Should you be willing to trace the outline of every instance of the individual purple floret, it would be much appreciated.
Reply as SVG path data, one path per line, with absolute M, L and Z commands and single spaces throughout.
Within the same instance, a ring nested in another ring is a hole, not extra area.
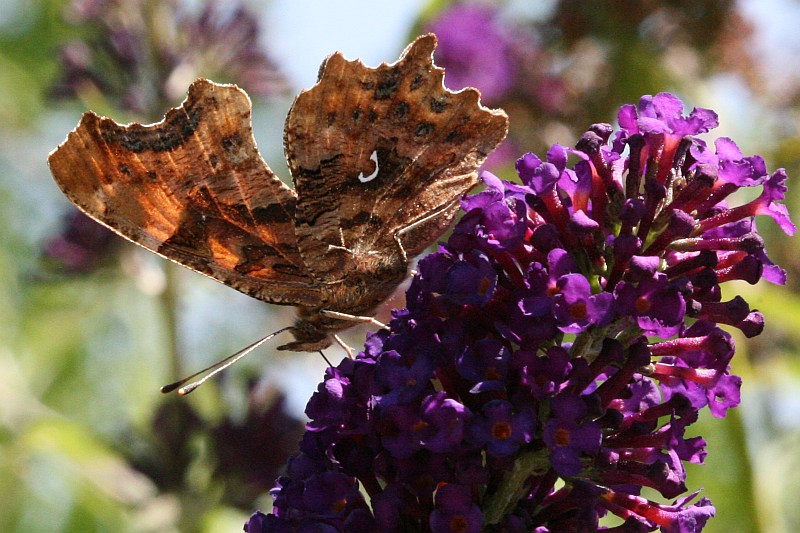
M 705 407 L 717 418 L 739 404 L 741 379 L 729 373 L 736 345 L 721 323 L 754 337 L 763 330 L 763 316 L 738 296 L 723 301 L 721 284 L 730 280 L 783 282 L 786 273 L 768 260 L 753 217 L 765 214 L 790 236 L 795 230 L 784 205 L 786 174 L 782 169 L 769 174 L 761 157 L 745 157 L 729 138 L 708 145 L 694 136 L 717 127 L 717 115 L 701 108 L 684 115 L 681 101 L 664 92 L 619 110 L 620 132 L 605 124 L 594 124 L 571 149 L 557 144 L 543 158 L 527 153 L 516 164 L 521 183 L 510 183 L 484 172 L 485 189 L 461 202 L 465 213 L 445 245 L 421 260 L 407 296 L 407 308 L 395 311 L 389 328 L 370 335 L 363 352 L 331 369 L 307 406 L 310 421 L 300 451 L 276 489 L 273 514 L 251 516 L 247 531 L 549 532 L 606 530 L 606 516 L 617 515 L 613 532 L 699 532 L 716 511 L 708 499 L 687 492 L 685 463 L 704 463 L 707 441 L 687 431 Z M 728 205 L 740 187 L 761 187 L 760 197 L 742 205 Z

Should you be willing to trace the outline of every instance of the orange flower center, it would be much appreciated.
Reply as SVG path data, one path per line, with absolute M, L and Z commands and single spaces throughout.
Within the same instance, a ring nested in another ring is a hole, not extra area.
M 486 278 L 483 278 L 480 283 L 478 292 L 480 296 L 485 296 L 489 290 L 491 286 L 491 280 Z
M 462 515 L 456 515 L 451 518 L 450 523 L 450 531 L 457 533 L 462 533 L 468 530 L 468 523 L 466 518 Z
M 511 437 L 512 429 L 510 424 L 506 422 L 498 422 L 493 425 L 492 430 L 492 434 L 495 439 L 501 440 L 505 440 Z
M 584 302 L 580 302 L 574 304 L 570 306 L 570 313 L 573 318 L 578 320 L 586 318 L 587 313 L 587 307 Z
M 490 367 L 485 371 L 484 376 L 487 380 L 493 380 L 500 379 L 502 376 L 497 370 L 495 367 Z
M 338 513 L 342 512 L 345 508 L 347 504 L 347 500 L 345 499 L 340 499 L 336 501 L 332 504 L 332 509 L 334 513 Z
M 649 311 L 651 307 L 651 303 L 649 299 L 643 296 L 636 299 L 635 305 L 636 311 L 641 314 L 645 313 Z
M 555 432 L 555 439 L 554 437 L 555 443 L 559 446 L 568 446 L 571 440 L 569 431 L 565 429 L 561 428 Z

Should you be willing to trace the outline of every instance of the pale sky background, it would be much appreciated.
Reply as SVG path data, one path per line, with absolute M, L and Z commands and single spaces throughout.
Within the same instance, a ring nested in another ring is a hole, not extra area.
M 340 51 L 349 59 L 359 58 L 368 66 L 375 66 L 384 61 L 394 61 L 405 46 L 410 29 L 427 0 L 372 1 L 366 0 L 271 0 L 266 3 L 266 31 L 271 52 L 276 59 L 285 58 L 282 66 L 292 83 L 299 87 L 309 87 L 315 83 L 318 68 L 323 59 L 335 51 Z

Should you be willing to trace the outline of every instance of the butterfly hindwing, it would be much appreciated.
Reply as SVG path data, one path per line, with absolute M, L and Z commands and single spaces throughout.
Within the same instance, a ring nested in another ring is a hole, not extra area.
M 299 253 L 294 232 L 295 192 L 277 178 L 258 153 L 251 129 L 251 104 L 246 94 L 236 87 L 198 80 L 191 86 L 186 100 L 180 107 L 170 111 L 161 123 L 144 126 L 137 124 L 122 126 L 109 119 L 87 112 L 78 126 L 50 156 L 49 163 L 56 181 L 70 200 L 90 216 L 118 233 L 150 250 L 262 300 L 295 305 L 317 305 L 320 300 L 320 294 Z

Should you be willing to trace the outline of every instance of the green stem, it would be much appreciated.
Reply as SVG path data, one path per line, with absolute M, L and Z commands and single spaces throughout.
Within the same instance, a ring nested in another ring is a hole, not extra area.
M 185 374 L 184 372 L 178 339 L 178 315 L 177 311 L 178 303 L 178 266 L 168 261 L 165 268 L 165 287 L 160 297 L 165 323 L 165 329 L 166 341 L 172 379 L 178 379 Z
M 523 452 L 514 463 L 512 469 L 506 473 L 497 490 L 486 498 L 483 508 L 485 524 L 495 524 L 500 522 L 504 516 L 512 512 L 517 503 L 529 493 L 530 487 L 528 481 L 531 476 L 546 472 L 550 465 L 548 449 L 540 449 Z

